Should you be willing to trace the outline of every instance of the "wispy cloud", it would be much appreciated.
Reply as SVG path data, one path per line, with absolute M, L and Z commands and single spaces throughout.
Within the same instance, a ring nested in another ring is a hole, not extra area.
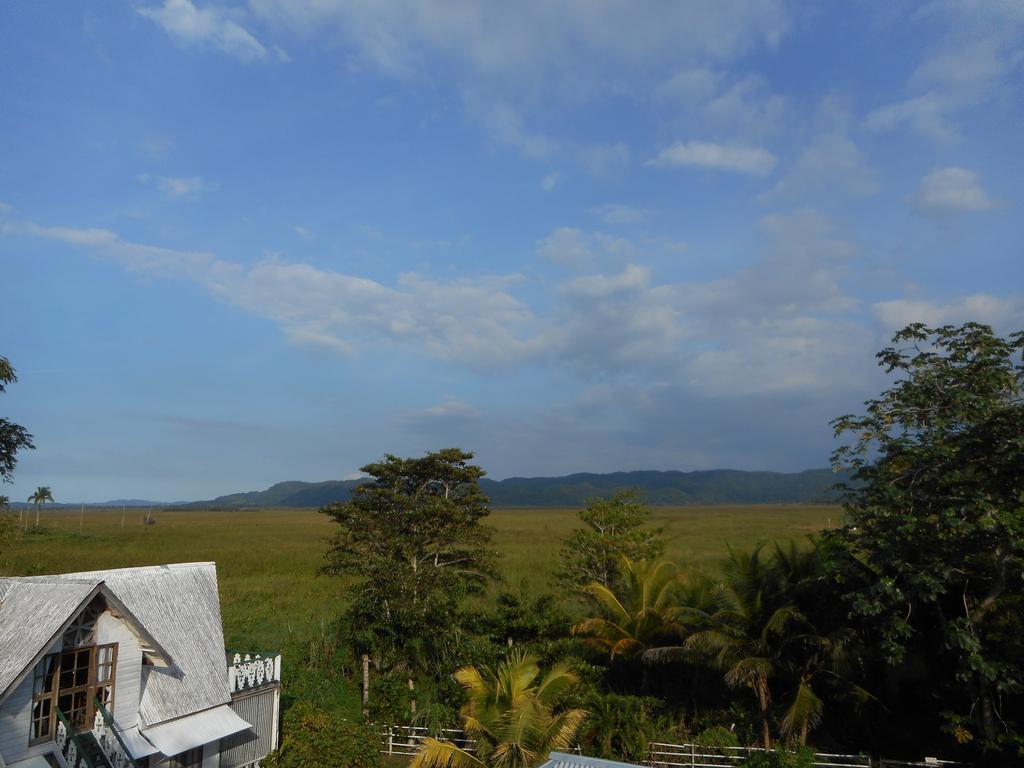
M 858 245 L 841 234 L 829 218 L 811 209 L 763 217 L 756 234 L 760 244 L 753 262 L 710 281 L 664 282 L 644 259 L 644 243 L 563 226 L 538 242 L 537 257 L 573 268 L 573 272 L 556 282 L 531 282 L 519 274 L 443 280 L 408 272 L 389 283 L 270 256 L 248 264 L 220 258 L 208 252 L 180 250 L 130 241 L 109 230 L 41 226 L 31 222 L 5 220 L 0 235 L 42 238 L 84 248 L 139 275 L 189 281 L 203 287 L 212 297 L 277 324 L 289 342 L 352 356 L 385 344 L 486 374 L 538 366 L 563 369 L 586 379 L 641 383 L 655 400 L 658 382 L 667 382 L 688 396 L 709 399 L 860 391 L 871 368 L 864 365 L 881 340 L 874 323 L 962 316 L 1020 318 L 1021 301 L 982 293 L 938 303 L 934 299 L 898 297 L 868 306 L 848 288 L 861 255 Z M 453 400 L 427 416 L 461 418 L 469 412 Z
M 148 174 L 141 174 L 138 178 L 139 182 L 155 184 L 160 191 L 170 198 L 195 198 L 209 186 L 200 176 L 184 177 L 152 176 Z
M 991 210 L 1001 206 L 1001 202 L 988 195 L 982 187 L 977 173 L 958 167 L 946 167 L 934 171 L 923 178 L 917 190 L 910 198 L 911 205 L 919 212 L 929 214 L 955 214 Z
M 607 224 L 634 224 L 644 222 L 649 220 L 658 214 L 658 210 L 619 203 L 609 203 L 591 209 L 591 213 L 595 214 Z
M 289 61 L 289 56 L 277 46 L 267 47 L 242 24 L 239 12 L 216 8 L 199 8 L 190 0 L 164 0 L 163 5 L 141 7 L 136 9 L 139 14 L 157 23 L 178 42 L 188 45 L 202 45 L 218 49 L 227 54 L 244 61 L 272 58 L 282 61 Z
M 545 175 L 541 180 L 540 186 L 543 191 L 550 192 L 562 184 L 566 178 L 565 174 L 559 171 L 555 171 Z
M 757 175 L 765 175 L 771 172 L 776 162 L 774 155 L 766 150 L 756 147 L 718 144 L 704 141 L 689 141 L 676 143 L 661 150 L 657 156 L 648 162 L 649 166 L 674 167 L 682 166 L 701 167 Z
M 1024 6 L 1015 2 L 972 3 L 955 0 L 938 0 L 927 5 L 913 17 L 918 24 L 941 23 L 945 30 L 926 50 L 920 63 L 907 80 L 908 98 L 879 106 L 867 115 L 865 125 L 869 130 L 884 131 L 905 127 L 943 144 L 960 140 L 959 115 L 972 107 L 1004 97 L 1024 65 Z

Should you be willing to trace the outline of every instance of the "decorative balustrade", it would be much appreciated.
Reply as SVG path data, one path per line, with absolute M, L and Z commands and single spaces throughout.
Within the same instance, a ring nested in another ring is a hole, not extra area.
M 262 656 L 258 654 L 253 655 L 247 654 L 243 655 L 235 653 L 229 662 L 228 671 L 229 687 L 232 693 L 238 692 L 278 682 L 281 678 L 281 654 Z
M 55 741 L 61 754 L 69 768 L 97 768 L 84 746 L 82 741 L 60 709 L 56 709 L 58 720 L 56 728 Z
M 111 768 L 137 768 L 137 764 L 133 760 L 127 747 L 116 729 L 112 718 L 98 698 L 95 702 L 96 710 L 92 732 L 100 748 L 110 764 Z

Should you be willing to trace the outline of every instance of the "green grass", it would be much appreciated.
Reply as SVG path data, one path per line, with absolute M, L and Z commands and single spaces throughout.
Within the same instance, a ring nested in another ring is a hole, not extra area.
M 79 512 L 70 510 L 44 511 L 42 531 L 25 534 L 0 552 L 0 573 L 7 575 L 43 574 L 186 561 L 216 561 L 218 570 L 226 645 L 233 650 L 279 650 L 314 641 L 340 610 L 338 580 L 315 576 L 334 523 L 314 510 L 274 509 L 243 511 L 155 511 L 156 525 L 143 527 L 141 511 L 127 511 L 125 527 L 121 526 L 121 510 L 86 510 L 81 530 Z M 759 541 L 798 539 L 841 521 L 838 507 L 767 505 L 655 508 L 653 523 L 665 526 L 666 555 L 687 567 L 711 571 L 726 554 L 728 547 L 750 547 Z M 495 544 L 503 556 L 500 568 L 505 579 L 514 584 L 524 581 L 533 591 L 547 588 L 557 567 L 559 546 L 576 524 L 575 509 L 495 509 L 489 520 L 495 529 Z

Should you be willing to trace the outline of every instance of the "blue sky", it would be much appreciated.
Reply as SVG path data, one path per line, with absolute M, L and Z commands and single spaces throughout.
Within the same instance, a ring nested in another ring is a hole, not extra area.
M 492 477 L 633 469 L 747 468 L 789 471 L 826 465 L 833 443 L 829 419 L 854 409 L 885 385 L 872 356 L 904 323 L 984 321 L 1005 333 L 1024 328 L 1021 193 L 1024 186 L 1024 5 L 1018 2 L 790 3 L 771 0 L 680 2 L 367 3 L 344 0 L 40 2 L 0 7 L 0 281 L 4 295 L 0 347 L 21 377 L 0 400 L 4 414 L 33 431 L 39 449 L 22 455 L 9 495 L 16 500 L 47 483 L 58 500 L 193 499 L 295 479 L 342 478 L 388 451 L 406 456 L 454 444 L 473 451 Z

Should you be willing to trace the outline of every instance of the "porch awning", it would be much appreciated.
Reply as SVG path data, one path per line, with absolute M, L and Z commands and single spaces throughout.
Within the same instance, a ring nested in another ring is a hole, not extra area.
M 119 731 L 119 735 L 130 753 L 131 757 L 135 760 L 139 760 L 161 751 L 143 737 L 137 727 L 133 727 L 123 731 Z
M 238 716 L 229 705 L 224 704 L 190 715 L 141 729 L 141 734 L 163 754 L 170 757 L 194 748 L 249 729 L 251 725 Z

